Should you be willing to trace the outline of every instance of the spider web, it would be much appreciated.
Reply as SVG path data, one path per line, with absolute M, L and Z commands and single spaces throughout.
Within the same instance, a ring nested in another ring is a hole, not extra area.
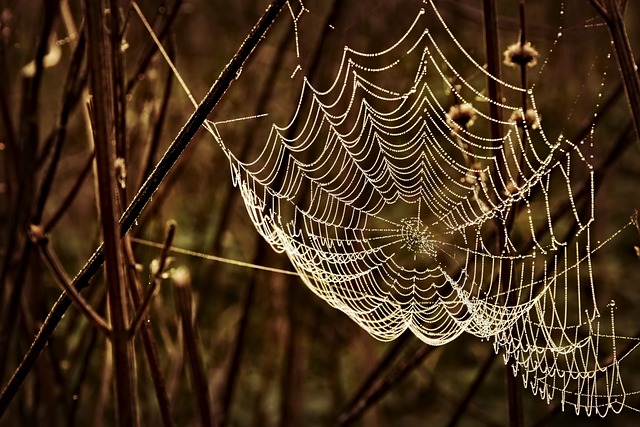
M 444 345 L 465 332 L 493 342 L 496 352 L 502 350 L 533 393 L 548 401 L 557 395 L 577 410 L 604 416 L 610 410 L 618 412 L 627 405 L 615 343 L 634 339 L 615 336 L 614 301 L 610 302 L 603 317 L 597 305 L 591 255 L 615 236 L 594 246 L 591 237 L 594 218 L 594 171 L 588 141 L 572 141 L 561 135 L 554 139 L 548 137 L 538 112 L 534 89 L 523 89 L 489 75 L 456 40 L 432 1 L 428 0 L 404 35 L 393 46 L 372 54 L 345 47 L 335 81 L 326 91 L 317 90 L 305 77 L 295 114 L 286 127 L 273 126 L 260 154 L 250 162 L 237 159 L 216 130 L 211 130 L 229 159 L 233 183 L 238 187 L 253 225 L 276 251 L 286 253 L 305 284 L 319 297 L 343 312 L 379 340 L 393 340 L 408 329 L 428 345 Z M 444 29 L 466 66 L 499 84 L 506 97 L 500 102 L 491 101 L 475 80 L 465 78 L 449 60 L 429 29 L 437 25 Z M 523 94 L 535 119 L 524 124 L 490 117 L 487 105 L 496 103 L 505 118 L 522 111 Z M 503 137 L 496 140 L 487 136 L 492 121 L 501 125 Z M 615 355 L 603 363 L 601 353 Z M 452 96 L 459 111 L 450 108 Z M 456 117 L 464 108 L 466 120 Z

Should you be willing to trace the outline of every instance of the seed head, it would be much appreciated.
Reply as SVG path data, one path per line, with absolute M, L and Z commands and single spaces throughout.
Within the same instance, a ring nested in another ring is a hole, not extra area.
M 514 110 L 509 119 L 510 122 L 515 123 L 519 127 L 524 127 L 526 123 L 526 128 L 534 130 L 540 127 L 541 116 L 537 112 L 532 109 L 528 109 L 524 115 L 524 119 L 523 117 L 522 110 Z
M 523 45 L 517 42 L 507 48 L 504 53 L 504 64 L 512 67 L 523 66 L 534 67 L 537 63 L 537 58 L 539 55 L 538 51 L 528 42 Z
M 450 107 L 449 111 L 446 115 L 447 119 L 447 123 L 455 133 L 462 129 L 465 129 L 473 125 L 476 114 L 471 103 L 466 103 L 464 104 L 456 104 Z

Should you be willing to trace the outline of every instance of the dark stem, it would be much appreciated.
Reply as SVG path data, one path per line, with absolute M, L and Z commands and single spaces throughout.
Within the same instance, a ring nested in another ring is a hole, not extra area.
M 142 341 L 145 356 L 154 387 L 163 426 L 166 427 L 174 427 L 171 401 L 167 393 L 167 389 L 161 367 L 157 349 L 157 344 L 153 333 L 153 329 L 148 322 L 142 322 L 137 329 Z M 131 298 L 134 306 L 141 313 L 140 307 L 144 304 L 142 294 L 143 290 L 137 275 L 132 247 L 129 242 L 125 242 L 125 248 L 128 264 L 128 270 L 129 280 L 132 285 L 130 291 Z
M 58 166 L 63 146 L 66 139 L 67 126 L 70 113 L 73 107 L 76 103 L 82 92 L 87 76 L 86 72 L 81 74 L 81 69 L 85 51 L 85 37 L 83 31 L 74 50 L 71 62 L 63 86 L 62 107 L 55 130 L 50 137 L 51 142 L 49 145 L 53 151 L 42 176 L 41 183 L 36 199 L 36 204 L 35 211 L 32 217 L 32 223 L 38 225 L 42 218 L 42 214 L 44 210 Z
M 640 79 L 637 68 L 632 49 L 627 33 L 623 15 L 621 10 L 616 0 L 604 0 L 608 14 L 608 19 L 606 19 L 612 38 L 623 80 L 633 120 L 635 125 L 637 141 L 640 143 Z
M 157 270 L 153 273 L 153 277 L 150 284 L 141 301 L 136 302 L 137 308 L 129 332 L 133 337 L 141 324 L 146 318 L 146 315 L 152 299 L 160 285 L 166 264 L 167 256 L 175 236 L 176 226 L 175 221 L 169 221 L 167 224 L 167 228 L 163 245 L 161 251 L 157 266 Z M 130 261 L 134 261 L 132 250 L 131 252 Z M 135 261 L 130 263 L 135 266 Z
M 9 210 L 10 217 L 6 228 L 8 233 L 4 259 L 0 264 L 0 323 L 0 379 L 4 379 L 8 351 L 14 328 L 13 323 L 18 313 L 19 300 L 31 252 L 31 245 L 27 243 L 20 252 L 23 256 L 18 259 L 19 264 L 12 284 L 8 283 L 9 271 L 14 257 L 14 253 L 26 236 L 32 209 L 36 172 L 32 154 L 37 152 L 39 135 L 39 98 L 43 72 L 43 61 L 49 42 L 49 36 L 53 30 L 59 7 L 59 0 L 45 2 L 42 26 L 38 35 L 35 56 L 35 71 L 33 76 L 23 78 L 23 91 L 20 109 L 20 125 L 16 149 L 17 176 L 18 180 L 14 203 Z
M 348 412 L 343 413 L 338 419 L 336 426 L 347 426 L 354 422 L 369 408 L 379 401 L 389 391 L 405 378 L 410 373 L 423 362 L 423 361 L 436 348 L 422 343 L 421 346 L 409 357 L 405 360 L 399 363 L 396 369 L 387 376 L 369 393 L 360 400 L 357 405 Z
M 483 0 L 484 10 L 485 42 L 488 76 L 489 106 L 491 119 L 491 137 L 497 141 L 502 138 L 501 119 L 501 109 L 496 103 L 503 99 L 498 81 L 500 77 L 500 54 L 498 32 L 498 21 L 496 0 Z M 511 356 L 505 366 L 507 385 L 509 423 L 511 427 L 519 427 L 523 425 L 522 397 L 522 381 L 519 375 L 513 376 L 513 369 L 516 362 Z M 502 147 L 497 147 L 497 165 L 493 172 L 493 183 L 496 187 L 496 202 L 501 199 L 500 189 L 506 190 L 507 188 L 501 177 L 505 175 L 501 171 L 507 168 Z M 505 238 L 504 233 L 498 233 L 497 246 L 498 254 L 501 254 L 505 244 Z M 503 283 L 503 291 L 507 297 L 505 302 L 513 305 L 513 293 Z M 500 220 L 496 218 L 496 228 L 501 229 Z M 505 263 L 501 268 L 507 268 Z
M 472 399 L 484 381 L 498 354 L 492 351 L 483 364 L 465 395 L 458 405 L 451 419 L 447 425 L 447 427 L 455 427 L 458 423 L 470 404 Z
M 285 4 L 287 0 L 274 0 L 254 27 L 237 52 L 225 68 L 206 96 L 178 134 L 150 176 L 132 201 L 120 220 L 120 234 L 124 235 L 128 232 L 155 192 L 207 117 L 217 105 L 236 78 L 237 73 L 263 38 Z M 62 294 L 52 308 L 26 354 L 0 396 L 0 417 L 2 416 L 24 380 L 70 304 L 70 300 Z M 104 260 L 104 246 L 100 245 L 71 283 L 80 290 L 89 285 L 89 281 L 98 271 Z
M 526 115 L 528 108 L 527 90 L 528 86 L 527 77 L 527 64 L 522 63 L 520 64 L 521 78 L 521 87 L 523 90 L 522 95 L 523 123 L 526 123 Z M 522 48 L 526 43 L 526 15 L 525 0 L 520 0 L 519 3 L 520 31 L 520 44 Z
M 237 380 L 240 370 L 242 357 L 244 352 L 246 338 L 250 314 L 255 300 L 257 274 L 254 273 L 245 291 L 243 307 L 239 325 L 235 334 L 230 364 L 225 377 L 224 388 L 222 393 L 219 420 L 219 427 L 225 427 L 229 424 L 231 404 L 233 400 L 234 393 Z M 261 264 L 267 249 L 263 239 L 258 246 L 254 261 L 257 265 Z
M 167 113 L 172 89 L 174 76 L 170 68 L 167 72 L 163 93 L 158 114 L 153 129 L 149 143 L 147 144 L 142 163 L 143 167 L 140 171 L 139 179 L 136 183 L 136 189 L 141 187 L 144 182 L 150 174 L 154 165 L 154 158 L 157 152 L 159 146 L 163 128 Z M 175 62 L 175 40 L 170 36 L 167 48 L 167 53 L 170 59 Z
M 412 333 L 405 332 L 397 339 L 394 342 L 367 377 L 358 389 L 349 400 L 349 401 L 342 413 L 348 413 L 353 411 L 356 406 L 370 390 L 387 368 L 392 365 L 396 358 L 407 345 L 409 343 L 414 341 Z
M 159 50 L 155 42 L 151 41 L 148 45 L 138 64 L 132 77 L 126 83 L 125 93 L 128 94 L 132 92 L 136 84 L 138 83 L 148 67 L 153 55 Z M 162 41 L 168 33 L 178 13 L 179 9 L 183 2 L 183 0 L 176 0 L 172 6 L 163 23 L 162 27 L 157 33 L 158 40 Z
M 43 226 L 44 233 L 49 233 L 57 224 L 64 214 L 74 201 L 86 179 L 92 169 L 95 152 L 91 152 L 72 187 L 61 203 L 59 207 L 50 218 Z
M 109 326 L 96 311 L 95 312 L 89 303 L 70 283 L 71 282 L 61 265 L 56 255 L 51 249 L 48 241 L 45 237 L 38 240 L 38 246 L 45 262 L 58 284 L 67 295 L 71 298 L 78 308 L 87 318 L 91 322 L 98 328 L 105 332 L 108 337 L 112 333 Z
M 117 216 L 119 210 L 118 203 L 117 182 L 115 174 L 115 158 L 119 135 L 116 120 L 119 110 L 113 96 L 115 90 L 113 76 L 111 44 L 105 26 L 104 14 L 105 10 L 103 6 L 94 4 L 89 0 L 84 1 L 88 40 L 88 48 L 93 118 L 92 123 L 95 145 L 99 210 L 105 257 L 105 279 L 108 290 L 108 301 L 111 324 L 111 339 L 115 372 L 117 424 L 123 427 L 133 427 L 139 424 L 137 409 L 137 397 L 135 380 L 133 346 L 128 333 L 129 320 L 124 272 L 124 262 Z M 112 6 L 109 16 L 119 18 L 119 12 Z
M 210 394 L 206 378 L 200 343 L 200 338 L 197 329 L 194 325 L 195 321 L 193 311 L 193 301 L 189 278 L 187 271 L 183 269 L 178 278 L 178 274 L 174 274 L 174 279 L 176 294 L 176 308 L 181 320 L 181 325 L 187 357 L 187 361 L 190 369 L 191 380 L 199 411 L 201 424 L 204 427 L 213 427 L 213 420 L 211 412 Z

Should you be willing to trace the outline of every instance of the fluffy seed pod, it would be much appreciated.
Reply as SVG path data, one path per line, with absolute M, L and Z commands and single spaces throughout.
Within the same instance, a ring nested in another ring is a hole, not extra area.
M 537 63 L 537 58 L 539 55 L 538 51 L 528 42 L 523 45 L 517 42 L 507 48 L 504 53 L 504 64 L 512 67 L 523 66 L 534 67 Z
M 469 126 L 473 125 L 476 114 L 471 103 L 466 103 L 464 104 L 456 104 L 450 107 L 449 111 L 446 115 L 447 123 L 451 128 L 454 132 L 458 132 L 459 130 L 468 128 Z
M 524 119 L 523 117 L 522 110 L 514 110 L 509 119 L 510 122 L 515 123 L 519 127 L 524 127 L 526 123 L 526 128 L 534 130 L 539 128 L 541 119 L 540 115 L 536 113 L 533 109 L 528 109 L 524 115 Z

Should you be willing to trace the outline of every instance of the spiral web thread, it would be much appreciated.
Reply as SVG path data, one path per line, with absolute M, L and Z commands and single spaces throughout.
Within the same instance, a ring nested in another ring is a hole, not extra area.
M 259 233 L 278 251 L 286 253 L 305 284 L 322 299 L 343 312 L 379 340 L 393 340 L 408 329 L 428 345 L 444 345 L 465 332 L 493 342 L 495 351 L 503 350 L 505 359 L 513 358 L 526 386 L 548 402 L 556 395 L 579 411 L 604 415 L 622 410 L 629 392 L 624 390 L 615 345 L 624 340 L 637 347 L 637 339 L 615 335 L 613 300 L 602 317 L 597 306 L 591 255 L 616 235 L 594 248 L 590 234 L 594 218 L 594 176 L 588 141 L 571 141 L 562 135 L 550 141 L 538 116 L 534 92 L 498 80 L 507 99 L 521 99 L 524 93 L 536 119 L 525 124 L 499 120 L 505 136 L 497 141 L 485 136 L 492 120 L 486 109 L 472 107 L 472 100 L 484 107 L 494 102 L 451 64 L 429 30 L 429 24 L 442 26 L 463 59 L 486 78 L 494 78 L 467 53 L 446 25 L 432 1 L 427 2 L 405 34 L 394 45 L 378 53 L 364 53 L 345 47 L 337 77 L 329 90 L 319 91 L 305 79 L 295 114 L 288 127 L 273 126 L 261 154 L 251 162 L 242 162 L 226 147 L 217 129 L 210 129 L 230 161 L 233 184 L 239 188 L 250 217 Z M 451 94 L 477 124 L 457 121 L 446 105 L 451 105 Z M 504 100 L 498 104 L 506 118 L 523 107 Z M 605 363 L 599 353 L 615 355 Z M 398 81 L 408 83 L 398 90 Z

